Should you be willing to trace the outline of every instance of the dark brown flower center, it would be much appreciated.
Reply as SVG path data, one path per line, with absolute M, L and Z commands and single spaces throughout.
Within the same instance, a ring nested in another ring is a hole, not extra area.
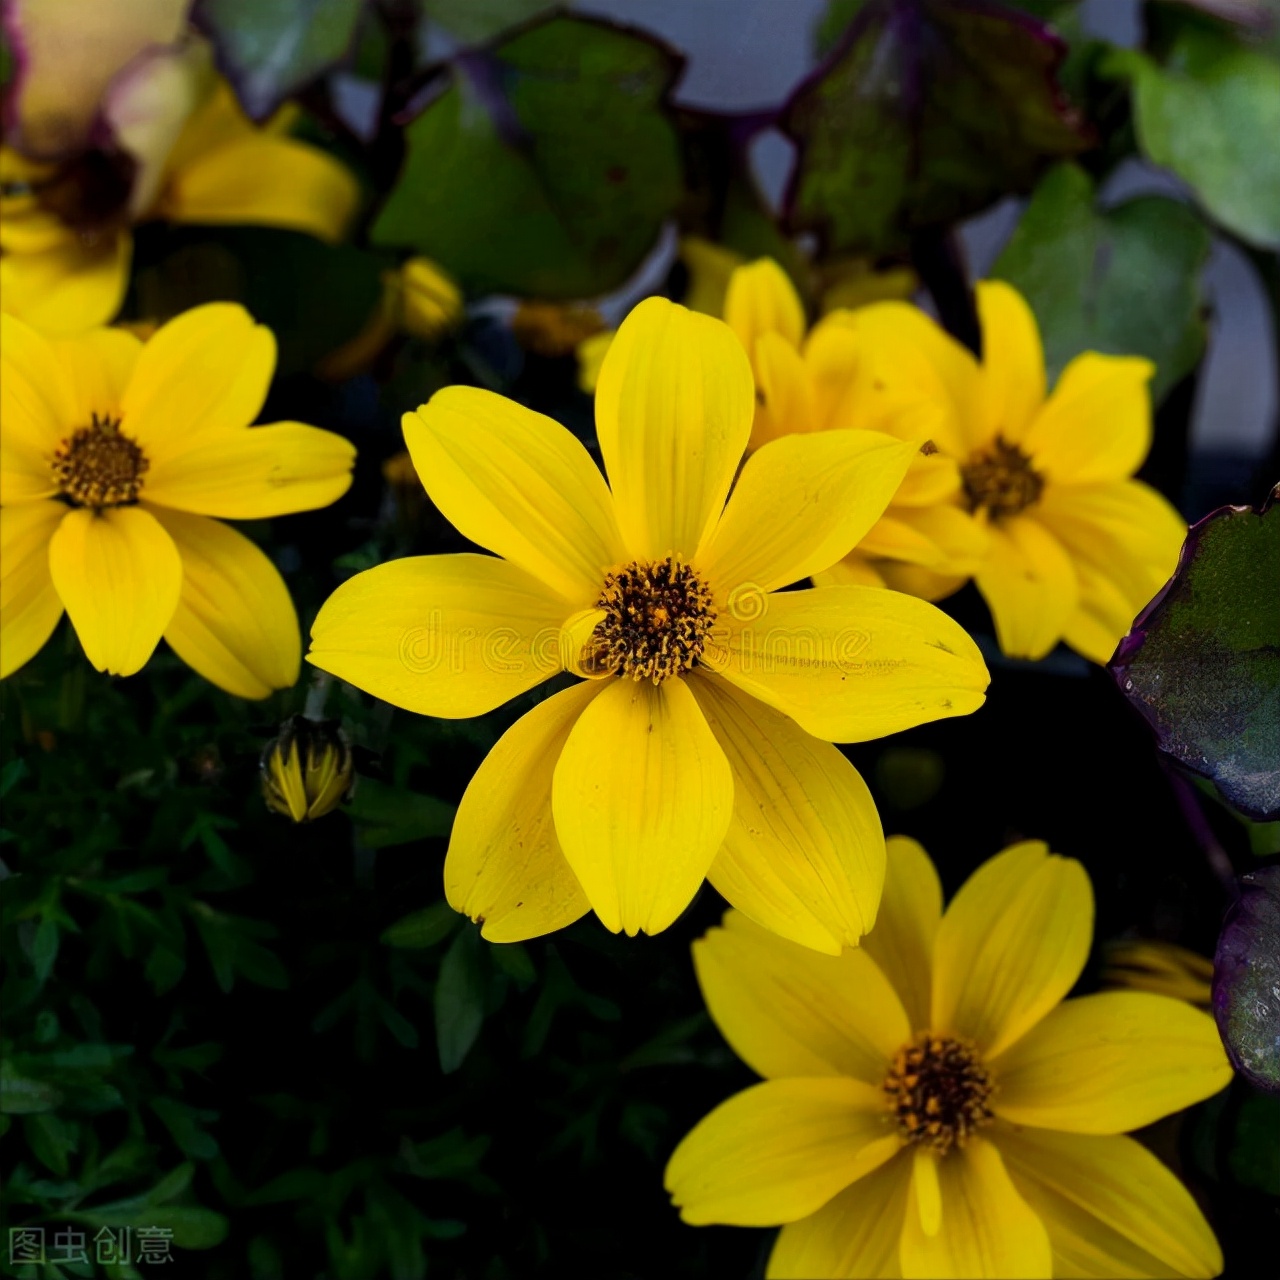
M 1032 467 L 1030 458 L 1019 448 L 998 437 L 990 449 L 974 454 L 961 470 L 963 484 L 971 509 L 985 508 L 996 519 L 1017 515 L 1039 500 L 1044 488 L 1044 478 Z
M 899 1050 L 882 1086 L 903 1137 L 909 1142 L 925 1144 L 944 1154 L 954 1145 L 963 1146 L 972 1131 L 992 1121 L 993 1115 L 987 1104 L 993 1089 L 987 1070 L 972 1045 L 959 1039 L 925 1032 Z
M 676 556 L 655 561 L 637 561 L 609 573 L 595 606 L 607 614 L 592 633 L 589 666 L 598 671 L 610 671 L 637 681 L 648 679 L 658 684 L 691 668 L 701 654 L 716 619 L 711 592 L 691 567 Z
M 142 450 L 132 439 L 120 432 L 120 420 L 94 414 L 90 426 L 80 428 L 58 445 L 51 460 L 53 479 L 60 492 L 75 505 L 99 508 L 122 505 L 137 500 L 149 462 Z

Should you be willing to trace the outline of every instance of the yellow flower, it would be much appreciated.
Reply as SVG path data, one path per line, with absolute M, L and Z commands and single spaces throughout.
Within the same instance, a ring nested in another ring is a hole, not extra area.
M 883 869 L 883 838 L 867 787 L 832 742 L 868 739 L 979 707 L 989 678 L 973 641 L 953 622 L 921 600 L 854 586 L 780 592 L 842 556 L 880 514 L 915 448 L 873 433 L 841 432 L 783 440 L 756 452 L 733 483 L 750 429 L 755 391 L 741 346 L 723 323 L 654 298 L 629 314 L 605 359 L 596 400 L 596 426 L 609 484 L 579 441 L 556 423 L 485 390 L 451 386 L 403 420 L 406 443 L 432 501 L 463 535 L 496 555 L 446 555 L 396 560 L 351 578 L 324 604 L 313 628 L 312 663 L 388 702 L 422 714 L 454 718 L 481 715 L 565 669 L 586 679 L 547 698 L 509 729 L 477 771 L 460 804 L 444 871 L 448 901 L 480 923 L 491 941 L 510 941 L 550 932 L 593 910 L 610 930 L 655 933 L 672 923 L 707 877 L 729 900 L 768 927 L 835 954 L 874 920 Z
M 868 426 L 877 423 L 880 401 L 886 412 L 919 416 L 942 459 L 960 467 L 966 502 L 986 529 L 990 547 L 974 578 L 991 610 L 1001 648 L 1011 657 L 1043 657 L 1061 640 L 1094 662 L 1106 663 L 1134 618 L 1173 573 L 1187 526 L 1156 491 L 1131 478 L 1150 450 L 1152 427 L 1148 383 L 1154 367 L 1145 359 L 1086 352 L 1068 363 L 1051 395 L 1047 395 L 1043 352 L 1035 319 L 1021 295 L 1000 281 L 977 286 L 985 356 L 981 363 L 915 307 L 887 302 L 847 314 L 864 363 Z M 939 580 L 933 590 L 943 592 L 957 583 Z
M 182 659 L 212 682 L 241 697 L 262 698 L 297 681 L 301 643 L 293 604 L 275 566 L 251 541 L 212 517 L 255 519 L 323 507 L 348 488 L 354 449 L 342 436 L 291 421 L 248 429 L 263 404 L 275 365 L 275 339 L 235 304 L 212 304 L 188 311 L 160 328 L 146 344 L 123 330 L 98 329 L 70 338 L 48 339 L 10 315 L 0 316 L 0 676 L 11 674 L 39 651 L 66 610 L 93 667 L 124 676 L 142 668 L 163 636 Z
M 511 321 L 512 334 L 524 350 L 546 358 L 557 358 L 574 354 L 583 343 L 605 330 L 605 322 L 597 309 L 578 303 L 562 303 L 525 299 L 519 303 Z
M 0 149 L 0 288 L 4 309 L 45 332 L 64 334 L 107 323 L 119 310 L 127 286 L 132 247 L 130 224 L 156 217 L 178 223 L 266 225 L 302 231 L 328 241 L 339 239 L 354 210 L 359 190 L 344 166 L 319 150 L 283 134 L 292 115 L 286 111 L 262 128 L 254 126 L 240 109 L 228 85 L 210 76 L 207 47 L 193 42 L 168 56 L 151 58 L 112 102 L 117 123 L 116 141 L 138 164 L 131 185 L 118 175 L 106 208 L 76 207 L 84 192 L 86 164 L 108 165 L 97 153 L 68 165 L 30 162 L 8 148 Z
M 303 715 L 294 715 L 282 725 L 279 735 L 268 744 L 262 753 L 260 768 L 264 800 L 269 808 L 299 823 L 312 821 L 327 814 L 350 797 L 354 781 L 354 763 L 349 742 L 336 720 L 314 721 Z
M 878 922 L 861 947 L 827 958 L 765 933 L 735 911 L 693 947 L 698 976 L 713 1019 L 740 1057 L 766 1079 L 713 1110 L 680 1144 L 667 1167 L 666 1184 L 687 1223 L 784 1226 L 769 1261 L 768 1277 L 882 1277 L 1216 1276 L 1223 1260 L 1212 1231 L 1183 1185 L 1144 1146 L 1124 1135 L 1225 1088 L 1232 1074 L 1210 1017 L 1180 1001 L 1140 992 L 1107 992 L 1063 1001 L 1087 961 L 1093 926 L 1093 894 L 1084 868 L 1033 840 L 1013 846 L 978 868 L 943 913 L 940 881 L 924 850 L 912 840 L 890 838 L 885 890 Z

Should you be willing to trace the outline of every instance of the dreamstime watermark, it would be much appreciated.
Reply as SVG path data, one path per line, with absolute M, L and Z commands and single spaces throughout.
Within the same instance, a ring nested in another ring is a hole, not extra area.
M 725 613 L 715 621 L 704 643 L 701 659 L 713 670 L 729 666 L 746 674 L 784 674 L 824 670 L 847 674 L 901 664 L 896 660 L 871 657 L 872 635 L 865 629 L 849 626 L 833 633 L 820 628 L 770 619 L 770 594 L 754 583 L 744 584 L 728 594 Z M 536 671 L 550 675 L 560 670 L 576 670 L 584 666 L 583 632 L 562 626 L 545 626 L 530 635 L 510 626 L 481 627 L 452 625 L 441 609 L 430 609 L 422 624 L 404 629 L 398 641 L 398 659 L 411 674 L 461 676 L 478 670 L 502 676 L 517 676 Z

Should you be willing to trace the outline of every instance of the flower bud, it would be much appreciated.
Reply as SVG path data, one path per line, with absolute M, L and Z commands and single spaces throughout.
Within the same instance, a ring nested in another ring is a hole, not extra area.
M 269 808 L 300 823 L 323 816 L 349 797 L 354 783 L 354 766 L 349 742 L 335 720 L 316 721 L 295 714 L 283 723 L 278 736 L 266 745 L 261 758 L 261 773 L 264 799 Z

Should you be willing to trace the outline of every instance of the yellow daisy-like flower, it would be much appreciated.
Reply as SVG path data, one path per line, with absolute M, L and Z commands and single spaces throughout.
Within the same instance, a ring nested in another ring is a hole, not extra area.
M 289 421 L 250 429 L 265 399 L 275 365 L 275 337 L 237 305 L 213 304 L 192 309 L 163 326 L 145 343 L 123 330 L 98 329 L 65 339 L 49 339 L 7 314 L 0 321 L 0 677 L 14 672 L 39 651 L 66 610 L 93 667 L 122 676 L 142 668 L 163 636 L 182 659 L 213 683 L 242 697 L 262 698 L 297 681 L 301 645 L 297 618 L 285 584 L 266 555 L 242 535 L 212 517 L 255 519 L 320 508 L 339 498 L 349 486 L 355 449 L 341 435 Z
M 1176 999 L 1139 992 L 1108 992 L 1063 1001 L 1087 961 L 1093 926 L 1092 890 L 1084 868 L 1034 840 L 1013 846 L 977 869 L 944 912 L 938 875 L 918 843 L 892 838 L 880 919 L 860 948 L 824 957 L 763 932 L 735 911 L 693 947 L 698 976 L 712 1017 L 737 1053 L 766 1080 L 722 1104 L 691 1131 L 670 1159 L 665 1182 L 687 1223 L 783 1226 L 769 1262 L 768 1277 L 893 1277 L 917 1278 L 1166 1276 L 1213 1277 L 1222 1270 L 1222 1252 L 1195 1202 L 1175 1176 L 1128 1133 L 1225 1088 L 1232 1075 L 1211 1017 Z
M 919 413 L 942 460 L 960 469 L 965 503 L 985 529 L 990 546 L 974 578 L 992 612 L 1001 649 L 1010 656 L 1036 659 L 1063 641 L 1092 661 L 1105 664 L 1139 612 L 1173 573 L 1187 526 L 1159 493 L 1132 477 L 1149 452 L 1153 432 L 1148 384 L 1155 367 L 1146 359 L 1087 352 L 1070 361 L 1048 396 L 1043 352 L 1035 319 L 1025 301 L 1006 283 L 987 281 L 977 287 L 984 356 L 980 363 L 918 308 L 885 302 L 846 315 L 864 365 L 863 401 L 872 407 L 867 421 L 876 423 L 881 400 L 885 413 Z M 935 599 L 961 583 L 921 567 L 919 593 Z
M 555 422 L 481 389 L 448 387 L 403 421 L 407 446 L 430 497 L 461 533 L 496 556 L 457 554 L 397 560 L 355 576 L 326 601 L 313 627 L 312 663 L 397 706 L 442 718 L 478 716 L 565 669 L 585 679 L 540 703 L 505 734 L 472 779 L 458 810 L 445 867 L 445 894 L 495 941 L 513 941 L 561 928 L 591 910 L 613 931 L 657 933 L 677 918 L 707 876 L 730 901 L 767 927 L 834 954 L 873 922 L 883 875 L 883 837 L 863 780 L 831 742 L 864 740 L 979 707 L 989 678 L 975 644 L 952 620 L 919 599 L 857 586 L 781 592 L 841 557 L 876 520 L 917 448 L 870 432 L 839 432 L 780 440 L 754 454 L 734 481 L 752 423 L 755 389 L 740 345 L 725 324 L 653 298 L 629 314 L 605 358 L 596 399 L 597 431 L 609 484 L 579 441 Z

